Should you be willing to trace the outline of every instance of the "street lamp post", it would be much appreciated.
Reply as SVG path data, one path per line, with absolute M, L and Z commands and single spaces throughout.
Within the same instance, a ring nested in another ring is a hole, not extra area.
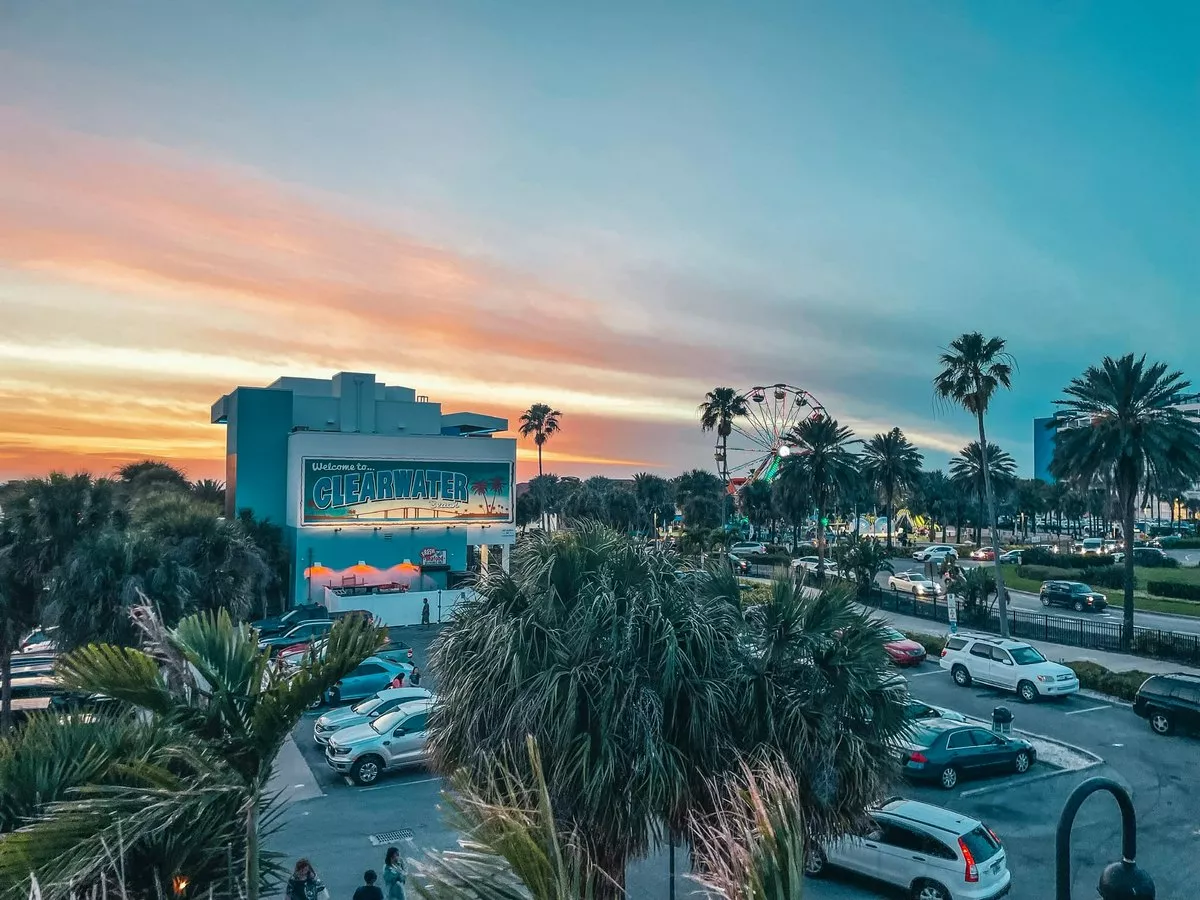
M 1155 888 L 1151 876 L 1136 866 L 1136 816 L 1130 796 L 1126 789 L 1111 779 L 1097 777 L 1089 779 L 1078 786 L 1069 797 L 1060 816 L 1056 836 L 1056 900 L 1071 900 L 1071 830 L 1078 810 L 1090 795 L 1099 791 L 1109 791 L 1117 801 L 1122 816 L 1122 860 L 1106 867 L 1101 876 L 1098 888 L 1100 900 L 1155 900 Z

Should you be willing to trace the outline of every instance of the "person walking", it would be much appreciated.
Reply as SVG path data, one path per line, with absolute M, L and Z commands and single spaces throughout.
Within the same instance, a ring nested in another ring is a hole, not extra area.
M 421 673 L 419 667 L 414 666 L 412 671 L 409 676 L 410 684 L 414 687 L 419 686 L 421 678 Z
M 421 621 L 422 627 L 427 627 L 430 623 L 430 607 L 428 598 L 423 599 L 423 605 L 421 615 Z
M 300 858 L 297 862 L 293 872 L 287 883 L 286 892 L 286 900 L 327 900 L 328 894 L 325 886 L 318 876 L 307 858 Z
M 353 900 L 384 900 L 382 890 L 376 885 L 377 877 L 377 873 L 372 869 L 367 869 L 363 876 L 364 884 L 356 889 L 353 896 Z
M 406 891 L 405 886 L 407 878 L 406 867 L 397 847 L 389 847 L 385 855 L 384 882 L 387 889 L 386 900 L 406 900 Z

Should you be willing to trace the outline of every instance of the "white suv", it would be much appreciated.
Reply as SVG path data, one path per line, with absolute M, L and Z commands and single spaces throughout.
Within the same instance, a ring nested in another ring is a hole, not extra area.
M 768 551 L 766 545 L 760 542 L 740 542 L 733 544 L 730 548 L 730 552 L 740 556 L 755 555 L 765 555 Z
M 870 820 L 860 834 L 848 835 L 824 847 L 815 846 L 805 860 L 806 873 L 817 878 L 825 873 L 827 865 L 843 868 L 901 888 L 919 900 L 992 900 L 1008 893 L 1011 878 L 1001 840 L 982 822 L 938 806 L 902 799 L 890 799 L 870 812 Z
M 1070 668 L 1047 660 L 1040 652 L 1026 643 L 989 636 L 960 634 L 950 636 L 939 660 L 940 668 L 949 670 L 956 684 L 966 687 L 977 681 L 983 684 L 1015 692 L 1024 702 L 1033 702 L 1044 697 L 1056 697 L 1077 693 L 1080 688 L 1078 678 Z
M 913 553 L 913 559 L 923 562 L 930 561 L 940 563 L 947 560 L 956 561 L 958 557 L 958 552 L 953 546 L 947 545 L 932 545 L 925 548 L 918 550 Z

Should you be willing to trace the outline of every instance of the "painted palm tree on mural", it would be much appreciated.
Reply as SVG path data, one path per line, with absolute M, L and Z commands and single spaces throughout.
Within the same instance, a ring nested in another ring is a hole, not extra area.
M 538 476 L 543 475 L 543 447 L 550 436 L 559 432 L 561 428 L 559 419 L 563 414 L 559 411 L 546 404 L 538 403 L 532 405 L 520 418 L 521 425 L 518 430 L 520 435 L 527 438 L 532 435 L 538 452 Z
M 471 483 L 471 490 L 473 494 L 482 498 L 485 506 L 485 512 L 489 514 L 492 512 L 492 501 L 488 494 L 489 488 L 489 482 L 485 479 L 481 479 Z
M 933 384 L 935 396 L 944 401 L 959 405 L 976 417 L 980 444 L 985 456 L 988 446 L 985 431 L 985 416 L 997 388 L 1011 388 L 1011 378 L 1015 364 L 1013 357 L 1006 350 L 1006 341 L 1000 337 L 985 338 L 980 332 L 970 332 L 956 337 L 938 359 L 942 369 L 935 378 Z M 996 506 L 986 458 L 983 458 L 982 467 L 994 558 L 1001 636 L 1008 637 L 1007 599 L 1000 562 L 1000 551 L 996 521 Z
M 734 419 L 747 415 L 748 411 L 746 400 L 735 389 L 727 387 L 716 387 L 707 393 L 704 401 L 699 406 L 701 428 L 703 432 L 716 431 L 718 437 L 720 457 L 717 461 L 719 470 L 724 478 L 727 471 L 727 452 L 728 438 L 732 432 Z
M 1056 478 L 1082 481 L 1111 479 L 1115 486 L 1122 523 L 1125 569 L 1123 646 L 1129 650 L 1134 624 L 1133 581 L 1135 517 L 1138 492 L 1154 478 L 1197 480 L 1200 476 L 1200 420 L 1195 411 L 1179 408 L 1200 399 L 1187 391 L 1191 386 L 1182 373 L 1128 354 L 1116 360 L 1106 356 L 1099 366 L 1090 367 L 1065 388 L 1066 399 L 1057 400 L 1055 447 L 1050 471 Z
M 892 550 L 894 504 L 896 496 L 899 492 L 916 488 L 921 472 L 923 456 L 908 440 L 899 428 L 895 427 L 891 431 L 877 434 L 864 445 L 862 456 L 862 474 L 877 485 L 884 495 L 887 516 L 886 543 L 888 550 Z

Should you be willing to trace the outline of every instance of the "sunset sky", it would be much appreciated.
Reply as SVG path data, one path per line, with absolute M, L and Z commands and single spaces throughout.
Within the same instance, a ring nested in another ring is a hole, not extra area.
M 459 408 L 516 418 L 533 401 L 562 409 L 564 432 L 548 445 L 547 468 L 565 474 L 673 473 L 712 462 L 712 439 L 696 426 L 696 405 L 711 386 L 787 382 L 810 389 L 832 414 L 864 436 L 899 424 L 937 466 L 973 436 L 973 422 L 932 402 L 938 349 L 966 329 L 1005 335 L 1020 366 L 1014 391 L 996 399 L 991 435 L 1030 472 L 1033 416 L 1046 414 L 1065 382 L 1106 353 L 1146 352 L 1200 377 L 1200 4 L 1096 2 L 580 3 L 542 2 L 107 2 L 0 3 L 0 478 L 82 467 L 99 473 L 146 455 L 176 461 L 193 477 L 223 477 L 223 428 L 209 424 L 210 403 L 238 384 L 264 385 L 281 375 L 328 376 L 339 370 L 367 371 Z

